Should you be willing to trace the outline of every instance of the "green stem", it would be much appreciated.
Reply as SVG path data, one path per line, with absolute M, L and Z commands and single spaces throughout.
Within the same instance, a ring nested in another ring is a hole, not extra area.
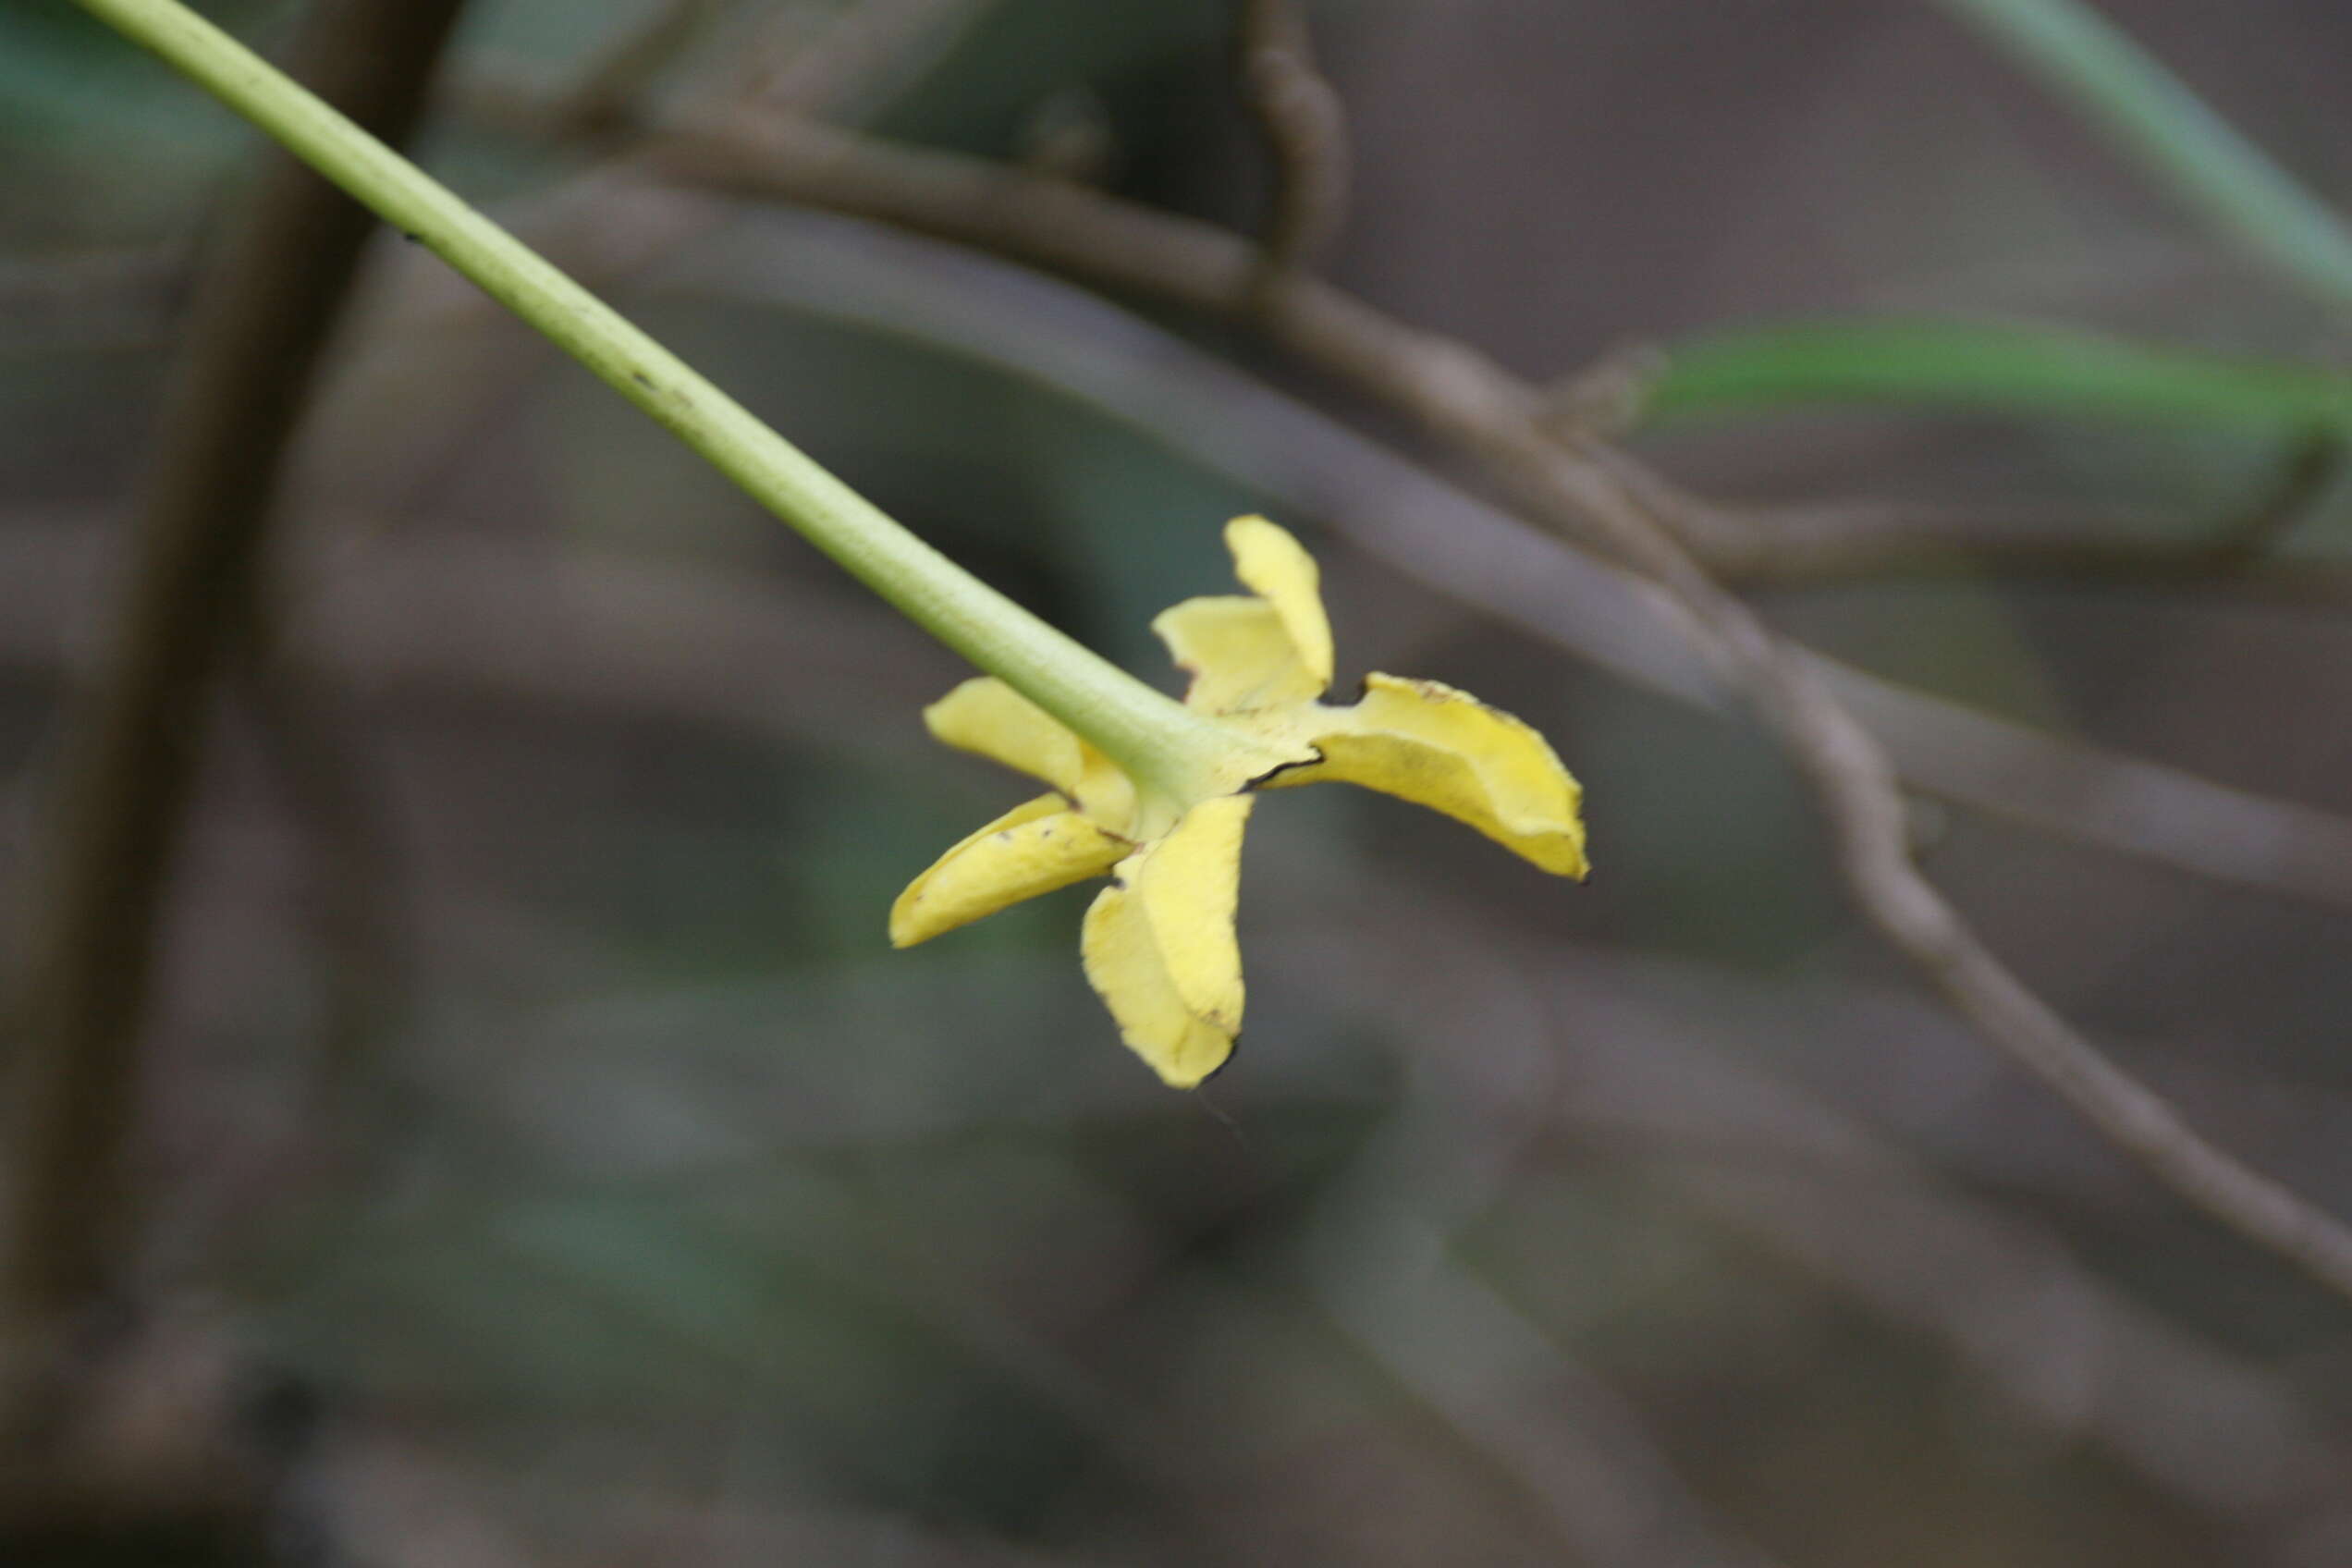
M 385 219 L 431 250 L 674 433 L 761 503 L 912 620 L 979 668 L 999 677 L 1139 778 L 1180 798 L 1195 794 L 1202 779 L 1229 772 L 1241 738 L 1108 662 L 981 582 L 901 527 L 627 320 L 404 159 L 176 0 L 77 0 L 86 10 L 157 55 Z
M 1939 0 L 1944 8 L 1975 24 L 2092 117 L 2120 147 L 2164 180 L 2211 224 L 2323 301 L 2339 308 L 2352 303 L 2352 226 L 2215 112 L 2165 67 L 2097 11 L 2076 0 Z

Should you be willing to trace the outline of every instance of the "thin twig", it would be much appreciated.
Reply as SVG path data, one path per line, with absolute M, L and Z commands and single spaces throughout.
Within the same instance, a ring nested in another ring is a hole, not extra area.
M 1590 438 L 1613 441 L 1630 433 L 1639 421 L 1655 383 L 1670 362 L 1665 350 L 1652 343 L 1635 338 L 1613 345 L 1585 367 L 1557 380 L 1545 389 L 1548 426 L 1563 438 Z
M 1728 705 L 1654 588 L 1526 526 L 1505 511 L 1297 398 L 1094 294 L 983 254 L 810 213 L 778 211 L 741 227 L 740 251 L 671 272 L 665 285 L 760 308 L 781 308 L 970 357 L 1083 402 L 1295 516 L 1323 518 L 1339 536 L 1406 575 L 1570 655 L 1674 701 L 1718 708 Z M 2352 821 L 2008 720 L 1813 655 L 1821 675 L 1883 740 L 1910 787 L 2026 827 L 2239 886 L 2352 908 Z M 630 206 L 615 204 L 598 231 L 628 227 Z
M 2352 570 L 2335 562 L 2267 559 L 2271 547 L 2309 516 L 2344 472 L 2345 444 L 2332 435 L 2318 435 L 2296 446 L 2270 487 L 2240 512 L 2198 537 L 2150 536 L 2152 521 L 2125 517 L 2098 527 L 2078 508 L 2069 513 L 1867 502 L 1728 508 L 1681 490 L 1640 465 L 1616 463 L 1619 479 L 1676 519 L 1688 546 L 1721 579 L 1746 584 L 1782 586 L 1988 574 L 2090 586 L 2201 586 L 2291 603 L 2327 605 L 2352 601 Z
M 2294 447 L 2271 489 L 2223 531 L 2213 542 L 2214 563 L 2224 576 L 2256 563 L 2300 523 L 2344 474 L 2347 455 L 2346 440 L 2339 434 L 2321 431 L 2307 437 Z
M 814 125 L 757 125 L 717 116 L 681 116 L 661 119 L 647 155 L 674 178 L 741 195 L 777 199 L 865 217 L 990 251 L 1113 289 L 1163 298 L 1221 315 L 1249 312 L 1260 260 L 1247 241 L 1210 226 L 954 154 L 900 147 Z M 2346 589 L 2346 574 L 2301 563 L 2225 570 L 2218 545 L 2099 536 L 2072 519 L 2042 513 L 2013 518 L 1880 504 L 1743 510 L 1693 496 L 1606 447 L 1586 442 L 1578 450 L 1611 469 L 1615 484 L 1649 494 L 1687 549 L 1719 576 L 1779 584 L 1957 570 L 1954 548 L 1983 534 L 1968 559 L 1979 570 L 2068 578 L 2106 574 L 2122 581 L 2210 585 L 2292 599 L 2332 600 Z M 1330 286 L 1309 278 L 1290 291 L 1284 331 L 1322 344 L 1327 368 L 1339 369 L 1400 329 Z M 1508 378 L 1488 361 L 1457 362 L 1458 346 L 1438 341 L 1403 353 L 1417 378 L 1458 383 L 1449 398 L 1488 399 L 1514 417 L 1532 405 L 1550 426 L 1556 399 Z M 488 110 L 508 94 L 477 92 L 469 102 Z
M 1317 907 L 1345 912 L 1345 941 L 1415 952 L 1439 925 L 1485 963 L 1539 977 L 1536 1024 L 1556 1065 L 1544 1084 L 1513 1083 L 1515 1111 L 1655 1167 L 1658 1180 L 1708 1221 L 1725 1225 L 1806 1268 L 1894 1324 L 1939 1339 L 2044 1427 L 2070 1439 L 2089 1438 L 2149 1480 L 2194 1503 L 2272 1528 L 2336 1497 L 2352 1457 L 2276 1374 L 2199 1341 L 2098 1278 L 2056 1236 L 1944 1181 L 1917 1157 L 1709 1039 L 1761 1015 L 1776 1035 L 1867 1036 L 1872 1019 L 1827 1018 L 1778 987 L 1751 985 L 1708 967 L 1620 951 L 1522 950 L 1520 939 L 1431 887 L 1378 896 L 1325 869 L 1334 883 L 1310 896 Z M 1446 1042 L 1486 1037 L 1446 1026 L 1461 987 L 1439 982 L 1413 1006 L 1411 989 L 1433 966 L 1401 962 L 1377 971 L 1397 976 L 1407 1005 L 1382 1011 L 1416 1029 L 1413 1055 L 1460 1056 Z M 1305 966 L 1307 980 L 1362 1005 L 1363 972 Z M 2202 1411 L 2205 1427 L 2185 1434 L 2180 1410 Z M 1942 1031 L 1939 1019 L 1915 1020 L 1929 1038 Z
M 198 764 L 214 675 L 249 614 L 277 473 L 374 220 L 288 158 L 278 154 L 228 237 L 200 298 L 193 337 L 136 527 L 123 603 L 95 689 L 70 715 L 43 843 L 55 847 L 32 902 L 31 959 L 21 1000 L 16 1135 L 6 1143 L 8 1231 L 0 1278 L 8 1323 L 33 1349 L 116 1284 L 133 1226 L 127 1158 L 161 904 Z M 295 51 L 299 72 L 357 116 L 397 139 L 410 127 L 461 0 L 348 0 L 318 11 Z
M 1708 578 L 1648 507 L 1583 453 L 1560 447 L 1512 403 L 1515 383 L 1455 344 L 1434 348 L 1400 327 L 1383 337 L 1333 341 L 1313 332 L 1286 333 L 1292 347 L 1417 417 L 1429 431 L 1480 457 L 1541 521 L 1601 545 L 1663 588 L 1686 616 L 1694 644 L 1746 698 L 1813 789 L 1831 829 L 1840 869 L 1865 918 L 1994 1044 L 2048 1084 L 2117 1145 L 2191 1203 L 2352 1301 L 2352 1231 L 2202 1138 L 2159 1096 L 2110 1060 L 2015 977 L 1910 860 L 1903 800 L 1886 752 L 1833 695 L 1819 670 L 1766 629 L 1751 610 Z M 1451 376 L 1476 361 L 1483 386 L 1459 388 Z
M 1592 444 L 1562 445 L 1544 425 L 1542 395 L 1464 343 L 1417 331 L 1329 287 L 1302 278 L 1268 304 L 1252 294 L 1262 256 L 1238 238 L 1090 193 L 935 155 L 914 157 L 857 139 L 796 128 L 681 126 L 665 147 L 664 165 L 682 178 L 856 212 L 1003 251 L 1102 283 L 1254 319 L 1273 342 L 1335 379 L 1368 395 L 1481 465 L 1518 500 L 1528 518 L 1650 579 L 1677 606 L 1689 643 L 1776 736 L 1815 793 L 1830 827 L 1841 872 L 1866 919 L 1997 1047 L 2044 1082 L 2113 1143 L 2192 1205 L 2352 1301 L 2352 1231 L 2199 1136 L 2166 1103 L 2074 1030 L 2009 971 L 1910 861 L 1903 798 L 1886 752 L 1832 694 L 1820 673 L 1710 578 L 1676 538 L 1681 519 L 1623 482 L 1629 459 L 1602 460 Z
M 1787 588 L 1957 577 L 2208 594 L 2320 608 L 2352 605 L 2352 562 L 2308 557 L 2279 558 L 2248 544 L 2258 537 L 2272 545 L 2323 497 L 2343 468 L 2341 456 L 2321 457 L 2332 443 L 2318 437 L 2296 448 L 2275 489 L 2238 517 L 2201 535 L 2179 537 L 2176 520 L 2121 508 L 1869 500 L 1733 506 L 1678 491 L 1675 504 L 1688 547 L 1718 580 L 1746 587 Z M 184 267 L 176 253 L 145 248 L 48 263 L 21 261 L 0 269 L 0 351 L 31 342 L 81 348 L 163 344 L 176 316 Z M 607 279 L 641 271 L 650 254 L 680 246 L 680 225 L 635 223 L 625 236 L 602 226 L 619 194 L 590 177 L 508 217 L 540 251 L 561 254 L 573 272 Z M 1550 428 L 1571 439 L 1622 430 L 1642 371 L 1639 349 L 1627 349 L 1548 389 Z M 541 101 L 476 80 L 460 94 L 470 112 L 540 134 L 556 133 L 558 123 Z M 447 294 L 478 310 L 478 293 Z
M 859 0 L 813 36 L 787 28 L 751 53 L 753 63 L 728 96 L 772 116 L 809 118 L 856 118 L 876 96 L 904 79 L 946 44 L 994 0 Z
M 2138 162 L 2217 231 L 2317 299 L 2339 310 L 2352 304 L 2352 224 L 2199 98 L 2187 84 L 2096 8 L 2078 0 L 1940 0 L 1942 8 L 1984 32 L 2087 117 L 2119 151 Z
M 355 1084 L 397 1029 L 410 986 L 406 876 L 389 811 L 365 758 L 362 741 L 340 724 L 312 670 L 295 662 L 274 617 L 263 611 L 239 649 L 236 679 L 265 759 L 277 780 L 289 816 L 300 823 L 311 850 L 304 871 L 305 925 L 320 951 L 319 1018 L 305 1098 L 316 1120 L 347 1124 Z
M 1556 1107 L 1572 1133 L 1622 1149 L 1628 1142 L 1662 1183 L 1697 1211 L 1793 1261 L 1894 1325 L 1937 1340 L 2054 1436 L 2092 1441 L 2118 1462 L 2187 1501 L 2278 1533 L 2309 1510 L 2340 1507 L 2352 1456 L 2286 1378 L 2193 1334 L 2104 1280 L 2049 1229 L 1942 1178 L 1911 1151 L 1754 1065 L 1755 1053 L 1709 1047 L 1711 1011 L 1691 1009 L 1673 988 L 1685 965 L 1643 967 L 1631 954 L 1569 954 L 1552 963 L 1563 1048 L 1576 1063 Z M 1696 1152 L 1712 1146 L 1751 1155 L 1729 1160 Z M 1775 998 L 1742 997 L 1769 1011 Z
M 1351 161 L 1342 99 L 1317 67 L 1306 15 L 1299 0 L 1241 0 L 1238 80 L 1273 162 L 1273 195 L 1261 237 L 1261 266 L 1253 289 L 1260 297 L 1280 288 L 1288 279 L 1311 268 L 1327 250 L 1345 218 Z
M 430 255 L 414 249 L 395 260 L 393 284 L 406 303 L 398 328 L 370 331 L 366 348 L 323 393 L 315 418 L 327 433 L 322 444 L 341 460 L 406 476 L 443 472 L 455 451 L 478 440 L 525 378 L 543 363 L 547 346 L 534 334 L 516 329 L 495 302 Z M 682 93 L 682 112 L 717 120 L 757 121 L 866 112 L 886 102 L 908 57 L 940 48 L 993 0 L 861 0 L 819 23 L 807 6 L 779 7 L 739 51 L 742 63 Z M 506 226 L 541 252 L 562 257 L 567 272 L 593 288 L 609 288 L 684 250 L 726 220 L 725 211 L 685 196 L 631 203 L 628 224 L 609 221 L 621 198 L 647 190 L 650 171 L 632 151 L 619 151 L 502 215 Z M 448 393 L 421 435 L 410 431 L 389 445 L 376 410 L 377 376 L 403 372 L 421 342 L 440 366 L 459 356 L 461 374 L 444 375 Z M 461 79 L 455 92 L 474 117 L 510 132 L 541 137 L 561 134 L 563 92 L 484 90 Z M 412 329 L 421 316 L 428 322 L 430 337 Z
M 853 701 L 918 704 L 953 677 L 952 661 L 888 658 L 890 619 L 765 584 L 753 590 L 706 574 L 650 574 L 645 565 L 582 559 L 567 564 L 562 619 L 534 607 L 541 569 L 528 557 L 439 538 L 427 549 L 375 544 L 303 585 L 308 630 L 293 653 L 342 690 L 481 691 L 558 707 L 644 707 L 766 732 L 778 726 L 857 730 Z M 826 236 L 802 228 L 792 242 L 792 285 L 822 295 L 789 302 L 861 325 L 906 331 L 1063 389 L 1164 439 L 1293 515 L 1333 517 L 1341 537 L 1397 570 L 1551 646 L 1682 703 L 1706 703 L 1712 693 L 1638 585 L 1510 522 L 1493 508 L 1224 365 L 1162 336 L 1145 342 L 1151 367 L 1104 385 L 1043 361 L 1062 342 L 1083 347 L 1090 361 L 1129 352 L 1097 327 L 1152 330 L 1097 306 L 1077 331 L 989 292 L 981 260 L 933 251 L 955 265 L 926 300 L 901 287 L 856 313 L 845 278 L 884 278 L 898 257 L 861 232 L 851 251 L 827 264 Z M 1821 660 L 1825 675 L 1893 749 L 1912 788 L 2025 827 L 2262 892 L 2352 907 L 2352 824 L 2309 807 L 2226 788 L 2172 768 L 2003 720 Z M 0 662 L 54 668 L 96 541 L 87 530 L 55 523 L 0 534 Z M 785 695 L 727 679 L 745 667 L 802 671 Z M 375 515 L 324 518 L 325 531 L 376 536 L 386 525 Z M 692 624 L 697 639 L 648 635 L 648 629 Z
M 1757 533 L 1744 542 L 1718 536 L 1704 554 L 1720 580 L 1758 588 L 1793 588 L 1957 578 L 2026 585 L 2040 583 L 2089 591 L 2148 591 L 2330 611 L 2352 605 L 2352 562 L 2306 557 L 2251 559 L 2223 538 L 2149 536 L 2173 524 L 2154 518 L 2116 514 L 2113 527 L 2087 509 L 1942 506 L 1893 500 L 1743 508 L 1738 516 Z
M 575 134 L 592 137 L 607 135 L 626 121 L 633 105 L 651 83 L 693 40 L 713 17 L 717 0 L 666 0 L 636 27 L 622 33 L 591 59 L 576 82 L 564 92 L 555 116 Z
M 1310 954 L 1297 967 L 1319 977 L 1336 1017 L 1360 1011 L 1402 1027 L 1409 1039 L 1397 1106 L 1317 1202 L 1299 1249 L 1307 1291 L 1354 1341 L 1529 1499 L 1572 1560 L 1610 1568 L 1769 1568 L 1773 1560 L 1717 1514 L 1654 1437 L 1639 1411 L 1571 1353 L 1579 1324 L 1535 1320 L 1464 1257 L 1461 1238 L 1507 1199 L 1512 1182 L 1553 1128 L 1553 1107 L 1579 1066 L 1561 1048 L 1546 997 L 1555 954 L 1532 955 L 1473 921 L 1404 922 L 1368 913 L 1387 901 L 1345 886 L 1357 874 L 1301 871 L 1298 879 L 1333 876 L 1336 896 L 1307 900 L 1325 908 L 1367 912 L 1341 921 L 1353 939 L 1320 963 Z M 1387 960 L 1365 964 L 1366 948 Z

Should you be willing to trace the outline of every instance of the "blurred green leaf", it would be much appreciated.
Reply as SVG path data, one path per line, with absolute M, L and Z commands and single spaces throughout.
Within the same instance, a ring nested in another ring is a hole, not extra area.
M 1823 402 L 1915 404 L 2022 414 L 2272 428 L 2291 435 L 2352 429 L 2352 380 L 2319 369 L 2155 347 L 2068 329 L 2009 324 L 1849 320 L 1733 330 L 1672 347 L 1644 406 L 1647 418 Z
M 1940 0 L 1946 9 L 1979 29 L 2101 129 L 2117 149 L 2137 161 L 2217 229 L 2321 300 L 2338 307 L 2352 305 L 2352 227 L 2200 99 L 2189 87 L 2097 11 L 2074 0 Z

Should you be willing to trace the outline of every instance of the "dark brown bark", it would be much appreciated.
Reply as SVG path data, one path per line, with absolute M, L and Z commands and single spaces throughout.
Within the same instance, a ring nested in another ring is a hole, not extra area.
M 277 477 L 323 354 L 349 295 L 374 216 L 288 156 L 274 151 L 224 233 L 192 307 L 190 338 L 132 528 L 120 601 L 92 687 L 69 711 L 43 841 L 50 850 L 26 918 L 30 951 L 18 1001 L 0 1294 L 17 1354 L 53 1354 L 67 1325 L 111 1294 L 135 1230 L 126 1156 L 138 1097 L 140 1047 L 158 948 L 158 920 L 223 659 L 248 628 Z M 293 74 L 375 133 L 397 141 L 411 129 L 461 0 L 326 0 L 312 10 L 291 52 Z

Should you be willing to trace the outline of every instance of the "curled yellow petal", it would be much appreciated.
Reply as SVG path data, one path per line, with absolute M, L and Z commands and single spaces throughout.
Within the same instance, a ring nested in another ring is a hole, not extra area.
M 1268 602 L 1252 596 L 1200 596 L 1181 602 L 1155 619 L 1151 628 L 1168 646 L 1176 664 L 1192 677 L 1184 700 L 1189 707 L 1211 714 L 1223 715 L 1289 706 L 1314 699 L 1325 687 L 1305 666 L 1280 616 Z
M 1098 823 L 1116 832 L 1133 820 L 1134 806 L 1133 784 L 1108 758 L 1000 680 L 985 676 L 965 680 L 923 712 L 931 734 L 945 744 L 980 754 L 1047 782 Z
M 1335 778 L 1426 805 L 1473 827 L 1547 871 L 1581 878 L 1587 871 L 1578 785 L 1540 734 L 1522 721 L 1443 683 L 1372 674 L 1363 699 L 1350 707 L 1315 709 L 1300 731 L 1322 754 L 1323 762 L 1278 775 L 1268 782 L 1277 788 Z
M 1292 534 L 1261 516 L 1245 516 L 1228 522 L 1224 536 L 1235 560 L 1238 579 L 1274 608 L 1305 670 L 1315 685 L 1308 695 L 1318 695 L 1330 685 L 1334 662 L 1332 631 L 1320 596 L 1318 566 Z
M 1225 533 L 1241 581 L 1256 594 L 1204 596 L 1182 601 L 1154 619 L 1153 629 L 1192 680 L 1185 700 L 1194 709 L 1219 715 L 1268 710 L 1311 701 L 1329 688 L 1332 668 L 1332 636 L 1319 596 L 1319 572 L 1312 558 L 1290 533 L 1261 517 L 1243 517 L 1230 522 Z
M 1134 848 L 1073 811 L 1062 795 L 1047 794 L 1018 806 L 953 846 L 900 894 L 890 912 L 889 935 L 894 947 L 909 947 L 1029 898 L 1105 873 Z
M 1212 798 L 1193 807 L 1170 832 L 1118 865 L 1115 885 L 1097 897 L 1085 918 L 1081 949 L 1086 975 L 1114 1017 L 1124 1041 L 1172 1087 L 1192 1088 L 1226 1062 L 1241 1025 L 1243 992 L 1235 922 L 1243 832 L 1253 801 L 1248 795 Z

